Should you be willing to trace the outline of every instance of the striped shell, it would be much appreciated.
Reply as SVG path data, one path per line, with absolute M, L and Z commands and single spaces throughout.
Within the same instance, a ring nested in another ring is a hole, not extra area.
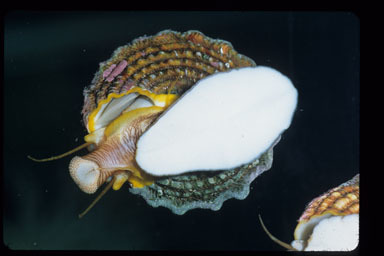
M 84 104 L 82 112 L 84 124 L 87 126 L 90 113 L 97 108 L 99 102 L 106 99 L 111 93 L 118 94 L 124 93 L 134 86 L 140 87 L 157 94 L 166 93 L 181 95 L 199 80 L 214 73 L 242 67 L 255 66 L 254 61 L 236 52 L 230 43 L 222 40 L 214 40 L 197 31 L 190 31 L 182 33 L 166 30 L 152 36 L 138 38 L 128 45 L 120 47 L 116 50 L 110 59 L 102 63 L 90 86 L 84 90 Z M 130 188 L 130 192 L 141 195 L 152 207 L 165 206 L 177 214 L 183 214 L 190 209 L 199 208 L 206 208 L 214 210 L 219 210 L 225 200 L 232 198 L 243 199 L 249 194 L 250 183 L 259 175 L 271 167 L 273 154 L 272 147 L 265 153 L 252 163 L 231 170 L 211 172 L 195 172 L 177 176 L 162 177 L 157 179 L 153 184 L 142 188 Z
M 157 94 L 164 93 L 171 89 L 171 93 L 177 94 L 181 94 L 199 80 L 207 76 L 216 72 L 226 71 L 233 68 L 247 67 L 256 65 L 252 60 L 236 52 L 230 43 L 222 40 L 214 40 L 197 31 L 190 31 L 183 33 L 165 30 L 154 36 L 138 38 L 128 45 L 120 47 L 115 51 L 110 59 L 100 64 L 100 67 L 94 78 L 90 87 L 84 90 L 84 104 L 82 112 L 84 124 L 88 124 L 88 116 L 97 106 L 100 101 L 106 99 L 110 93 L 115 93 L 119 94 L 128 91 L 131 87 L 136 86 L 149 90 Z
M 295 241 L 292 244 L 300 248 L 304 244 L 311 240 L 311 234 L 316 226 L 324 219 L 334 216 L 349 216 L 359 214 L 359 173 L 350 180 L 330 190 L 318 197 L 312 200 L 307 206 L 305 210 L 299 219 L 299 222 L 294 232 Z
M 305 222 L 312 218 L 316 216 L 320 216 L 329 213 L 335 215 L 342 216 L 352 214 L 359 213 L 359 173 L 354 178 L 344 183 L 337 187 L 332 189 L 311 201 L 306 208 L 299 220 L 301 222 Z
M 328 191 L 310 202 L 301 216 L 294 232 L 294 239 L 289 245 L 275 237 L 268 231 L 259 214 L 259 219 L 264 230 L 273 241 L 285 248 L 292 251 L 349 251 L 353 250 L 357 247 L 359 240 L 359 173 L 350 180 Z

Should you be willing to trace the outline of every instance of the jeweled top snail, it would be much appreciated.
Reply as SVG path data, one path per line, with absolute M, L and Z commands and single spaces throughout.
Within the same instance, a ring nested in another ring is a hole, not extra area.
M 153 36 L 138 38 L 128 45 L 118 48 L 109 60 L 102 63 L 90 86 L 84 90 L 83 120 L 89 134 L 85 136 L 85 144 L 60 156 L 42 160 L 56 159 L 85 147 L 94 146 L 94 150 L 85 156 L 73 158 L 70 164 L 70 173 L 76 183 L 85 193 L 94 193 L 105 181 L 111 181 L 101 194 L 111 187 L 117 191 L 127 180 L 131 185 L 130 191 L 144 197 L 151 206 L 166 206 L 178 215 L 194 208 L 206 208 L 218 210 L 224 201 L 230 198 L 244 199 L 249 194 L 249 184 L 260 174 L 271 167 L 273 146 L 277 143 L 282 132 L 289 127 L 297 102 L 297 92 L 289 79 L 274 69 L 256 66 L 252 60 L 236 52 L 230 43 L 220 40 L 214 40 L 197 31 L 181 33 L 165 30 Z
M 359 194 L 360 189 L 359 186 L 360 176 L 358 173 L 350 180 L 336 187 L 331 189 L 319 196 L 313 199 L 306 207 L 298 221 L 299 222 L 294 232 L 294 241 L 290 244 L 283 242 L 276 238 L 267 230 L 262 221 L 260 215 L 259 216 L 262 226 L 271 239 L 288 250 L 309 251 L 349 251 L 353 250 L 358 246 L 359 240 L 359 209 L 360 211 Z

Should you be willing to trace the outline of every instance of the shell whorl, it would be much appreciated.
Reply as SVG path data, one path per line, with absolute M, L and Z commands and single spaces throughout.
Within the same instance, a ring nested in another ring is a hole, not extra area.
M 330 213 L 334 215 L 346 215 L 359 213 L 359 173 L 354 178 L 344 183 L 337 187 L 332 189 L 318 197 L 312 200 L 308 205 L 299 220 L 300 221 L 307 221 L 314 216 L 318 216 L 322 215 L 326 213 Z
M 305 210 L 298 221 L 294 234 L 295 239 L 292 243 L 293 247 L 299 250 L 329 250 L 333 251 L 348 250 L 352 250 L 357 246 L 359 237 L 358 233 L 359 211 L 359 173 L 350 180 L 326 192 L 313 200 L 307 205 Z
M 135 40 L 130 44 L 120 47 L 115 51 L 110 59 L 100 64 L 99 70 L 96 74 L 90 86 L 84 90 L 84 94 L 85 98 L 82 112 L 84 124 L 87 124 L 89 115 L 97 106 L 100 101 L 107 98 L 109 94 L 114 93 L 120 94 L 128 90 L 133 86 L 138 86 L 156 93 L 166 93 L 169 89 L 171 93 L 181 94 L 199 80 L 207 76 L 216 72 L 220 72 L 235 68 L 251 66 L 255 66 L 254 61 L 236 52 L 230 43 L 222 40 L 215 40 L 208 37 L 197 31 L 188 31 L 184 33 L 180 33 L 168 30 L 165 30 L 153 36 L 145 37 L 141 37 Z

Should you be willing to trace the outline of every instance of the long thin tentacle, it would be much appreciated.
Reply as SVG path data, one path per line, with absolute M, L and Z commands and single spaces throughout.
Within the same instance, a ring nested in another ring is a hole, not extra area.
M 96 204 L 107 191 L 111 188 L 114 183 L 116 179 L 116 176 L 113 177 L 113 178 L 108 184 L 102 191 L 94 200 L 87 208 L 88 209 L 84 210 L 80 215 L 79 213 L 79 218 L 81 218 Z
M 92 144 L 91 142 L 87 142 L 77 147 L 76 148 L 69 151 L 60 155 L 51 157 L 49 158 L 41 159 L 37 159 L 32 157 L 28 155 L 27 157 L 32 160 L 36 162 L 43 162 L 56 160 L 64 157 L 69 155 L 86 147 Z
M 270 238 L 270 239 L 278 244 L 283 247 L 289 250 L 297 251 L 297 249 L 296 249 L 289 244 L 286 243 L 278 239 L 271 234 L 267 229 L 264 224 L 260 215 L 259 213 L 259 219 L 262 227 L 267 234 Z

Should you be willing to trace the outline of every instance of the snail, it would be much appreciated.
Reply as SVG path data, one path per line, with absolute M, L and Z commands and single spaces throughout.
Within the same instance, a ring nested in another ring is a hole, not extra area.
M 107 181 L 108 185 L 80 217 L 84 215 L 108 189 L 118 190 L 128 181 L 132 193 L 141 195 L 150 205 L 167 207 L 177 214 L 182 214 L 191 209 L 197 208 L 220 209 L 224 201 L 230 198 L 244 199 L 248 195 L 250 183 L 259 175 L 271 167 L 274 147 L 282 134 L 290 125 L 297 102 L 297 91 L 288 78 L 273 68 L 258 66 L 249 58 L 237 53 L 229 42 L 212 39 L 197 31 L 177 32 L 166 30 L 152 36 L 139 37 L 130 44 L 118 48 L 109 60 L 102 62 L 90 86 L 84 89 L 83 122 L 89 134 L 84 137 L 85 143 L 77 148 L 59 156 L 39 160 L 31 157 L 34 161 L 47 161 L 61 158 L 86 147 L 93 150 L 85 156 L 75 156 L 71 161 L 69 167 L 71 177 L 83 192 L 93 194 Z
M 359 240 L 359 173 L 350 180 L 328 191 L 310 202 L 299 219 L 294 234 L 295 240 L 290 244 L 281 241 L 272 235 L 266 228 L 260 216 L 259 219 L 263 228 L 271 239 L 288 250 L 301 251 L 349 251 L 353 250 L 358 246 Z

